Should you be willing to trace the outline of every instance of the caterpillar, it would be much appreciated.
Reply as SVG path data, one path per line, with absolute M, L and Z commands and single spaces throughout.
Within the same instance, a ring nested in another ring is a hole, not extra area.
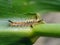
M 37 15 L 36 15 L 34 20 L 30 21 L 22 22 L 14 22 L 10 20 L 7 20 L 11 23 L 8 25 L 13 26 L 21 26 L 19 27 L 24 26 L 29 26 L 33 28 L 33 25 L 40 23 L 43 19 L 40 20 L 40 18 L 39 20 Z

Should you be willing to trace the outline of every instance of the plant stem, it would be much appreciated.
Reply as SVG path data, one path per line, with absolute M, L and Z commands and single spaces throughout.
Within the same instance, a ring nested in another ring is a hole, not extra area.
M 40 36 L 44 36 L 55 37 L 60 37 L 60 24 L 41 24 L 39 25 L 34 27 L 33 30 L 34 30 L 36 35 Z

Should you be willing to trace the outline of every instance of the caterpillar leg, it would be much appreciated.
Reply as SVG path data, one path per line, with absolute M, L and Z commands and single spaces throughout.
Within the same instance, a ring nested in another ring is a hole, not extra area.
M 31 28 L 33 28 L 33 25 L 30 25 Z

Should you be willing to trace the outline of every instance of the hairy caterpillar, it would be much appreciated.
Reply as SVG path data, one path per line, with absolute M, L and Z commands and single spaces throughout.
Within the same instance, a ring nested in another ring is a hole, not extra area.
M 41 20 L 39 19 L 37 15 L 36 15 L 34 20 L 30 21 L 22 22 L 14 22 L 10 20 L 7 20 L 11 23 L 8 25 L 13 26 L 21 26 L 19 27 L 24 26 L 29 26 L 33 28 L 33 25 L 37 24 L 43 20 Z

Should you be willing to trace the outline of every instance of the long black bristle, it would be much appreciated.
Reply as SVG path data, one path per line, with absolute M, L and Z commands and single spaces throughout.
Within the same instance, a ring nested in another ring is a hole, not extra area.
M 12 23 L 14 23 L 10 20 L 7 20 Z
M 36 21 L 38 18 L 37 14 L 35 17 Z

